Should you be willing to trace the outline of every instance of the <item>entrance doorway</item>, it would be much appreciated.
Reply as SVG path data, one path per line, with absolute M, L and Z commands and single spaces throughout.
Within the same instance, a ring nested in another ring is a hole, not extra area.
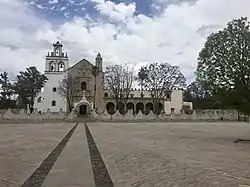
M 79 115 L 87 115 L 87 106 L 85 105 L 81 105 L 79 108 Z

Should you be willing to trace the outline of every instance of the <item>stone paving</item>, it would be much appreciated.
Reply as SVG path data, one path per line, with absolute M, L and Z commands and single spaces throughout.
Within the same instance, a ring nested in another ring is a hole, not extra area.
M 122 187 L 151 187 L 155 186 L 164 187 L 235 187 L 245 187 L 250 186 L 250 142 L 233 143 L 237 138 L 246 139 L 250 139 L 250 123 L 211 123 L 202 123 L 99 123 L 87 123 L 88 127 L 93 140 L 87 136 L 84 123 L 78 125 L 56 161 L 43 182 L 41 187 L 55 187 L 84 186 L 89 187 L 100 186 L 109 187 L 113 186 Z M 75 124 L 56 124 L 0 124 L 0 187 L 10 186 L 19 187 L 23 185 L 30 177 L 34 172 L 69 132 Z M 104 179 L 102 185 L 99 181 L 98 170 L 100 170 L 100 176 L 111 177 L 112 183 L 107 184 Z

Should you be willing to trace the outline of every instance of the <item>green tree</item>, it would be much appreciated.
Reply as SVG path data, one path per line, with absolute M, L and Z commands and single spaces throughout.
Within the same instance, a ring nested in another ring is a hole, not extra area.
M 97 66 L 93 66 L 91 70 L 91 72 L 94 77 L 94 96 L 93 107 L 95 110 L 96 104 L 96 80 L 97 76 L 101 73 L 100 68 Z
M 34 100 L 37 95 L 45 85 L 46 81 L 47 81 L 47 77 L 39 72 L 36 68 L 37 67 L 32 66 L 32 67 L 27 68 L 26 71 L 21 71 L 17 77 L 17 81 L 14 83 L 13 88 L 18 95 L 18 103 L 20 107 L 25 108 L 28 106 L 31 112 L 33 111 Z
M 4 73 L 0 73 L 0 78 L 1 92 L 0 99 L 5 100 L 9 99 L 10 101 L 12 94 L 13 96 L 13 90 L 11 88 L 11 84 L 8 77 L 8 73 L 6 72 L 2 72 Z
M 173 66 L 167 63 L 152 63 L 148 65 L 146 65 L 141 67 L 138 73 L 137 80 L 140 85 L 144 88 L 146 88 L 150 90 L 150 92 L 154 107 L 154 112 L 158 114 L 160 109 L 158 103 L 163 100 L 167 99 L 169 96 L 171 92 L 174 87 L 185 87 L 186 85 L 186 79 L 180 70 L 181 69 L 177 66 Z
M 12 86 L 10 81 L 8 77 L 8 73 L 6 72 L 2 72 L 4 73 L 0 73 L 0 85 L 1 89 L 0 94 L 0 108 L 6 109 L 7 108 L 16 108 L 16 101 L 12 99 L 12 97 L 14 93 L 12 89 Z
M 250 40 L 250 32 L 249 27 L 250 25 L 246 17 L 229 21 L 227 27 L 221 30 L 216 33 L 212 33 L 208 38 L 199 54 L 197 72 L 197 80 L 204 88 L 208 94 L 214 98 L 218 105 L 225 107 L 238 109 L 240 111 L 246 114 L 250 113 Z
M 203 87 L 199 82 L 195 81 L 193 82 L 187 86 L 187 88 L 184 92 L 184 100 L 190 102 L 192 102 L 193 106 L 193 109 L 213 109 L 218 107 L 215 102 L 214 102 L 212 97 L 208 95 Z

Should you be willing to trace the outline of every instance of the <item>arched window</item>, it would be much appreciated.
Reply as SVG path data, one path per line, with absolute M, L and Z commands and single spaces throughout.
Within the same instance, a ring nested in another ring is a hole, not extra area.
M 37 100 L 37 103 L 42 103 L 44 99 L 41 97 L 40 96 Z
M 56 106 L 56 101 L 54 99 L 51 103 L 51 106 Z
M 52 60 L 49 65 L 49 71 L 55 71 L 56 69 L 55 68 L 55 64 Z
M 86 90 L 86 82 L 82 82 L 81 85 L 81 90 Z
M 57 88 L 55 87 L 53 87 L 52 91 L 55 92 L 56 92 Z
M 106 91 L 104 94 L 104 97 L 108 97 L 108 93 Z
M 58 65 L 58 70 L 60 71 L 64 71 L 65 70 L 65 66 L 63 62 L 60 62 Z
M 56 56 L 59 56 L 59 49 L 56 49 Z

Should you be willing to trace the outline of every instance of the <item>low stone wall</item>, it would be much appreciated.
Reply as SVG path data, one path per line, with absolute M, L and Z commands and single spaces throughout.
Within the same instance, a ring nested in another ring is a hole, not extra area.
M 152 111 L 147 115 L 142 114 L 140 110 L 138 114 L 133 115 L 132 111 L 128 111 L 125 115 L 120 114 L 119 111 L 112 115 L 108 114 L 106 110 L 103 114 L 98 114 L 94 111 L 91 111 L 88 119 L 83 118 L 82 120 L 87 121 L 113 122 L 138 122 L 157 121 L 161 122 L 168 121 L 216 121 L 220 120 L 231 121 L 238 121 L 238 111 L 229 109 L 228 110 L 222 109 L 216 109 L 214 110 L 196 110 L 192 111 L 192 114 L 186 114 L 182 112 L 181 114 L 166 114 L 154 115 Z M 73 111 L 68 115 L 61 111 L 57 113 L 51 113 L 49 110 L 47 113 L 39 114 L 36 108 L 33 113 L 29 115 L 25 113 L 23 109 L 18 112 L 19 113 L 14 112 L 9 108 L 2 116 L 2 120 L 0 120 L 0 123 L 35 123 L 58 122 L 74 122 L 79 120 L 75 111 Z

